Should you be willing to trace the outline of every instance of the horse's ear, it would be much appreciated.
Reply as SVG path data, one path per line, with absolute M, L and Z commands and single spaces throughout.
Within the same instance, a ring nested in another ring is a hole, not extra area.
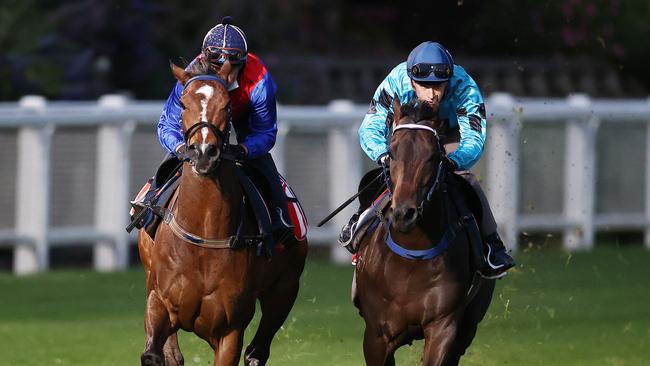
M 397 124 L 401 118 L 401 102 L 398 96 L 396 94 L 393 99 L 392 105 L 393 113 L 393 125 Z
M 222 66 L 221 67 L 217 74 L 222 80 L 228 80 L 228 75 L 230 74 L 232 67 L 232 65 L 229 60 L 226 60 Z
M 187 80 L 189 80 L 190 76 L 188 72 L 187 72 L 182 68 L 176 65 L 172 62 L 170 60 L 170 66 L 172 70 L 172 72 L 175 78 L 183 85 L 184 85 Z

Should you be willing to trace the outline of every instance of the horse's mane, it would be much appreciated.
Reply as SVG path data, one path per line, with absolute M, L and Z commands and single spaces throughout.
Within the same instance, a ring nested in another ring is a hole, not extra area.
M 411 117 L 415 123 L 419 123 L 427 125 L 435 129 L 440 135 L 444 135 L 447 131 L 447 127 L 443 120 L 439 118 L 438 114 L 426 103 L 421 103 L 416 99 L 400 107 L 400 111 L 402 115 Z
M 187 71 L 192 77 L 202 75 L 210 75 L 214 74 L 209 62 L 203 57 L 199 57 L 189 64 Z

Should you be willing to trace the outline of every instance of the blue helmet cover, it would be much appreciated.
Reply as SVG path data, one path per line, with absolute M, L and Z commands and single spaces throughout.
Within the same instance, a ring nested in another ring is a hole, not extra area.
M 410 53 L 407 59 L 407 74 L 413 80 L 419 82 L 444 82 L 449 80 L 453 74 L 453 67 L 454 63 L 451 55 L 445 47 L 436 42 L 426 41 L 414 48 Z

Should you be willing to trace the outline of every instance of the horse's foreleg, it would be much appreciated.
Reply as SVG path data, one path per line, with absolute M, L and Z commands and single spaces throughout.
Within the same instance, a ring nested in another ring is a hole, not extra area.
M 168 313 L 164 304 L 155 291 L 150 291 L 147 300 L 145 319 L 145 324 L 146 340 L 145 349 L 141 356 L 141 365 L 164 366 L 165 364 L 163 352 L 163 346 L 169 335 L 171 326 Z
M 248 366 L 257 366 L 265 365 L 270 355 L 270 346 L 274 336 L 286 319 L 292 308 L 298 292 L 299 286 L 298 277 L 282 279 L 272 287 L 267 290 L 260 298 L 262 317 L 256 333 L 250 344 L 246 349 L 245 356 L 245 364 Z
M 240 329 L 233 329 L 222 337 L 210 342 L 211 345 L 215 351 L 214 365 L 225 366 L 236 366 L 239 362 L 240 357 L 243 346 L 243 338 L 245 326 Z
M 438 366 L 443 365 L 453 342 L 456 336 L 457 330 L 457 321 L 454 315 L 450 315 L 444 318 L 430 324 L 424 328 L 424 335 L 425 341 L 423 359 L 423 365 L 430 366 Z
M 475 297 L 468 305 L 465 309 L 458 326 L 458 330 L 453 344 L 450 349 L 449 355 L 446 359 L 444 365 L 449 366 L 458 365 L 460 358 L 464 355 L 466 350 L 471 344 L 475 336 L 479 322 L 482 320 L 488 309 L 490 304 L 495 285 L 496 280 L 490 280 L 482 283 Z
M 177 333 L 172 333 L 167 339 L 163 349 L 165 360 L 165 366 L 184 366 L 184 359 L 179 346 L 178 342 Z
M 394 365 L 394 359 L 388 349 L 388 345 L 386 340 L 382 335 L 370 330 L 369 324 L 366 324 L 366 329 L 364 335 L 363 348 L 366 365 L 371 366 L 385 366 Z
M 280 257 L 275 258 L 277 270 L 283 271 L 276 282 L 264 290 L 259 297 L 261 306 L 262 316 L 257 330 L 253 339 L 246 349 L 245 354 L 245 366 L 252 366 L 265 365 L 270 355 L 270 346 L 275 335 L 285 321 L 293 306 L 299 289 L 299 279 L 302 273 L 308 248 L 306 240 L 291 248 Z

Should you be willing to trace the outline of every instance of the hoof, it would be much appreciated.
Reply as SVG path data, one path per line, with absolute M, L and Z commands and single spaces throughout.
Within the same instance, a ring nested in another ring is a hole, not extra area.
M 141 355 L 141 365 L 144 366 L 165 366 L 165 364 L 164 359 L 160 356 L 150 353 L 146 353 Z
M 259 366 L 263 365 L 259 359 L 253 358 L 245 357 L 245 365 L 248 366 Z
M 258 348 L 252 345 L 250 345 L 246 348 L 245 353 L 244 362 L 245 366 L 264 366 L 269 358 L 269 354 L 268 349 L 264 352 L 264 348 Z

